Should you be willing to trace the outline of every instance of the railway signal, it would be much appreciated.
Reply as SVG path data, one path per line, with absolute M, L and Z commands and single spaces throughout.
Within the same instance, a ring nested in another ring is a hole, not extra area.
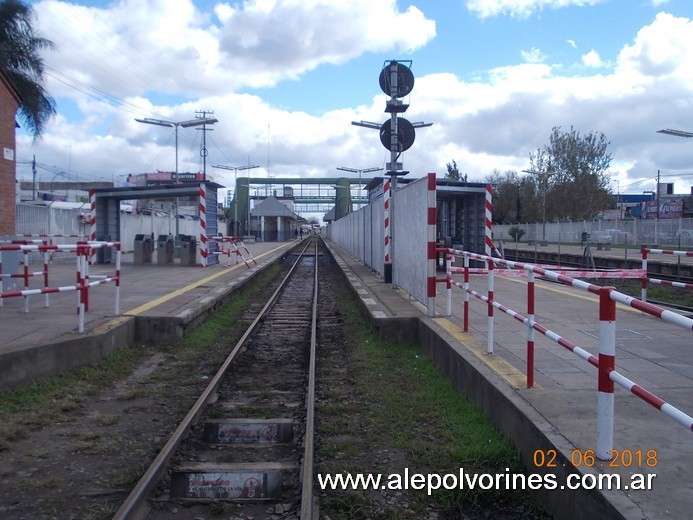
M 390 161 L 386 165 L 386 175 L 390 176 L 390 182 L 385 183 L 384 192 L 388 185 L 393 192 L 397 191 L 397 177 L 405 175 L 410 172 L 403 170 L 403 163 L 399 160 L 401 153 L 411 148 L 415 140 L 415 129 L 432 125 L 432 123 L 412 123 L 398 115 L 406 112 L 410 105 L 405 103 L 400 99 L 410 94 L 414 87 L 415 79 L 411 69 L 411 60 L 405 61 L 390 60 L 385 62 L 379 74 L 379 84 L 382 91 L 390 97 L 386 103 L 385 112 L 390 114 L 390 118 L 381 124 L 364 121 L 352 122 L 353 125 L 379 130 L 381 142 L 386 149 L 390 150 Z M 385 207 L 384 216 L 385 226 L 384 263 L 383 276 L 386 283 L 392 282 L 392 257 L 391 250 L 393 242 L 392 230 L 393 222 L 392 201 L 388 193 L 384 193 L 384 203 Z

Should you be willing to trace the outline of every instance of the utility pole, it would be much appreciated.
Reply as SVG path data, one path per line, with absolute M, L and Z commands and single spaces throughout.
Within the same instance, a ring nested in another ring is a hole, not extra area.
M 656 203 L 657 207 L 656 214 L 656 218 L 659 219 L 660 215 L 660 182 L 661 174 L 659 168 L 658 170 L 657 176 L 656 197 Z
M 201 130 L 203 132 L 202 147 L 200 153 L 203 159 L 203 177 L 206 182 L 206 160 L 208 153 L 206 147 L 206 132 L 214 130 L 212 128 L 208 129 L 206 128 L 206 124 L 203 123 L 202 128 L 197 128 L 197 130 Z M 211 119 L 207 116 L 213 116 L 215 112 L 202 110 L 203 111 L 196 111 L 195 113 L 197 118 L 205 120 Z
M 36 200 L 36 172 L 37 174 L 36 165 L 36 160 L 35 155 L 33 155 L 32 164 L 32 174 L 33 178 L 32 185 L 32 200 Z

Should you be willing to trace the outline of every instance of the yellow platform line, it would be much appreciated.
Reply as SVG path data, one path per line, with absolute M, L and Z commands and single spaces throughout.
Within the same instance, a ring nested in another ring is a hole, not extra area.
M 432 320 L 449 333 L 480 360 L 516 389 L 526 388 L 526 376 L 520 371 L 500 356 L 487 354 L 486 347 L 481 345 L 474 336 L 463 331 L 457 324 L 446 318 L 435 318 Z M 534 389 L 542 389 L 535 382 Z
M 199 280 L 190 284 L 133 309 L 124 313 L 125 316 L 135 316 L 143 313 L 159 305 L 176 297 L 213 280 L 227 274 L 232 271 L 242 266 L 245 267 L 245 264 L 238 263 L 234 267 L 226 268 L 224 270 Z M 285 245 L 281 245 L 273 249 L 263 253 L 254 258 L 257 260 L 282 248 Z
M 555 286 L 544 280 L 537 280 L 535 283 L 535 288 L 537 288 L 548 291 L 595 303 L 599 303 L 599 296 L 592 294 L 571 286 L 564 285 L 565 289 Z M 616 308 L 638 314 L 643 314 L 642 311 L 623 304 L 616 301 Z M 504 280 L 527 285 L 527 281 L 526 280 L 509 277 L 503 277 Z M 573 291 L 568 290 L 569 288 Z

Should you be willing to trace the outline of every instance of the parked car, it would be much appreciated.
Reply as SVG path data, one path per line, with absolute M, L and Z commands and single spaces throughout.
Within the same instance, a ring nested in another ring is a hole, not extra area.
M 617 229 L 604 229 L 606 230 L 593 231 L 590 238 L 592 242 L 597 243 L 626 244 L 631 244 L 635 242 L 631 233 Z

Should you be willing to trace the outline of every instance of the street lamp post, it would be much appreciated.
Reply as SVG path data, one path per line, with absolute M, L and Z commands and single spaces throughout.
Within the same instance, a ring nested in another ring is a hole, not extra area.
M 661 130 L 658 130 L 657 133 L 661 133 L 663 134 L 670 135 L 678 137 L 691 138 L 693 137 L 693 132 L 684 131 L 671 129 L 665 129 Z
M 174 182 L 178 184 L 178 175 L 179 171 L 178 162 L 178 126 L 185 128 L 217 123 L 219 121 L 215 118 L 196 118 L 191 120 L 181 121 L 173 121 L 149 118 L 140 119 L 136 118 L 137 122 L 159 126 L 168 127 L 173 127 L 175 130 L 175 165 Z M 177 195 L 174 200 L 175 210 L 175 215 L 176 223 L 175 228 L 176 232 L 175 239 L 178 240 L 179 234 L 179 228 L 178 199 Z
M 361 189 L 361 174 L 366 173 L 378 171 L 382 171 L 384 169 L 381 167 L 374 167 L 362 169 L 357 169 L 346 167 L 337 167 L 337 170 L 349 172 L 354 173 L 358 173 L 359 177 L 359 193 Z
M 543 172 L 531 170 L 522 170 L 522 172 L 542 176 L 542 242 L 545 243 L 546 241 L 546 195 L 547 183 L 548 177 L 552 175 L 557 172 L 551 172 L 547 171 Z
M 238 236 L 238 219 L 237 210 L 238 206 L 237 179 L 237 171 L 241 170 L 246 170 L 260 167 L 257 165 L 233 166 L 217 165 L 212 166 L 219 169 L 234 170 L 234 236 Z

